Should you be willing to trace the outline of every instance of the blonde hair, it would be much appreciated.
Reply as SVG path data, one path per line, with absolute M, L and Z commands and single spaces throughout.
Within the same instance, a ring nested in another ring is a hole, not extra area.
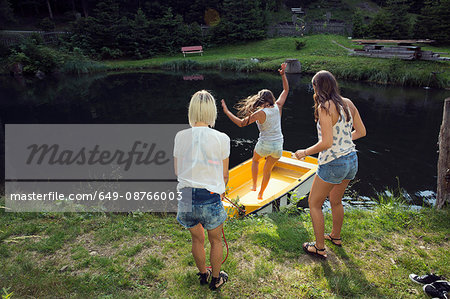
M 275 98 L 273 94 L 270 90 L 266 89 L 261 89 L 256 95 L 250 96 L 244 99 L 237 103 L 235 107 L 237 110 L 239 117 L 244 118 L 251 115 L 253 113 L 266 103 L 268 103 L 271 107 L 275 102 Z
M 202 122 L 206 123 L 209 127 L 214 127 L 217 116 L 217 111 L 216 102 L 214 98 L 208 91 L 204 90 L 200 90 L 195 93 L 191 98 L 189 106 L 188 115 L 189 123 L 192 127 L 198 122 Z

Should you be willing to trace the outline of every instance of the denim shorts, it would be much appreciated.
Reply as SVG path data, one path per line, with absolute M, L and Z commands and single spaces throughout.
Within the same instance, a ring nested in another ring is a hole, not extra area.
M 352 152 L 348 154 L 340 157 L 325 164 L 318 166 L 317 175 L 324 181 L 328 183 L 335 184 L 340 184 L 344 180 L 350 180 L 354 179 L 358 169 L 358 158 L 356 152 Z
M 281 157 L 282 156 L 283 148 L 283 141 L 263 141 L 259 140 L 256 145 L 254 149 L 256 153 L 262 157 L 272 156 L 273 158 L 277 159 Z
M 192 228 L 200 223 L 205 229 L 210 230 L 217 228 L 220 224 L 224 223 L 227 218 L 227 214 L 224 208 L 219 194 L 211 192 L 205 189 L 195 188 L 182 188 L 182 193 L 192 191 L 192 212 L 186 212 L 186 206 L 182 206 L 188 204 L 182 201 L 178 203 L 177 221 L 186 228 Z

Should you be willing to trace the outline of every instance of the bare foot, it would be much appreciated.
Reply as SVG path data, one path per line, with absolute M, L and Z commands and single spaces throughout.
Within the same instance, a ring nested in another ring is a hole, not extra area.
M 262 200 L 263 198 L 263 194 L 259 193 L 257 198 L 258 200 Z
M 257 188 L 255 184 L 251 189 L 251 191 L 256 191 Z

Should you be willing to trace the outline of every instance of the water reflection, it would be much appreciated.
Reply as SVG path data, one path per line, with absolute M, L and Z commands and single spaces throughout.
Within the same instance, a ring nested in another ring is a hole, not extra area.
M 230 107 L 240 99 L 252 94 L 263 88 L 269 88 L 276 96 L 283 90 L 279 75 L 266 73 L 258 74 L 204 72 L 192 74 L 187 73 L 133 73 L 99 74 L 73 77 L 48 78 L 44 81 L 34 80 L 17 81 L 10 77 L 0 77 L 0 117 L 1 123 L 187 123 L 187 107 L 191 94 L 200 89 L 211 90 L 218 100 L 226 99 Z M 353 186 L 362 196 L 375 196 L 375 190 L 396 189 L 398 185 L 405 189 L 414 201 L 425 196 L 426 190 L 436 190 L 437 154 L 437 141 L 442 115 L 443 100 L 450 95 L 450 91 L 430 89 L 384 86 L 340 81 L 342 94 L 355 102 L 367 128 L 367 136 L 356 143 L 360 160 L 359 181 Z M 313 144 L 317 138 L 312 109 L 312 90 L 309 76 L 289 75 L 290 93 L 285 106 L 282 123 L 285 140 L 284 149 L 293 150 Z M 228 134 L 232 140 L 231 167 L 251 157 L 258 134 L 256 126 L 239 128 L 230 122 L 221 112 L 215 128 Z M 198 80 L 185 80 L 194 77 Z M 3 164 L 5 158 L 0 157 Z

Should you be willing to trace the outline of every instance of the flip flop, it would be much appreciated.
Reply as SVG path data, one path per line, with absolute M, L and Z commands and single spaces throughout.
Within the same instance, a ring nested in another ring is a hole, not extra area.
M 308 254 L 322 259 L 326 259 L 328 257 L 321 254 L 317 253 L 320 251 L 325 251 L 325 248 L 321 249 L 317 248 L 315 244 L 315 242 L 307 242 L 303 244 L 303 250 Z M 313 252 L 308 250 L 309 247 L 313 247 L 315 248 L 315 252 Z
M 334 241 L 339 241 L 342 239 L 340 238 L 335 238 L 331 237 L 331 234 L 327 234 L 323 237 L 325 237 L 325 239 L 331 241 L 331 243 L 339 247 L 342 247 L 342 244 L 339 244 Z

